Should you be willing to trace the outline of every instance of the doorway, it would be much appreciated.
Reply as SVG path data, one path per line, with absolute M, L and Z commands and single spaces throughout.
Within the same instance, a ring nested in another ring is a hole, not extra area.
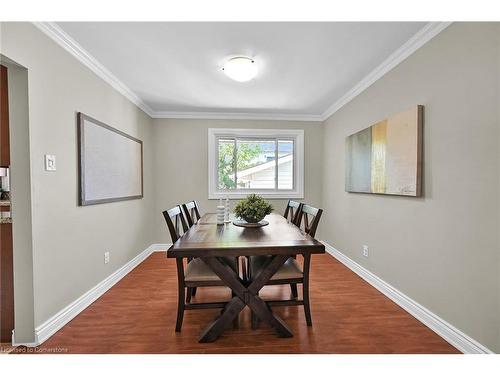
M 14 291 L 13 258 L 12 223 L 10 205 L 11 207 L 10 194 L 10 137 L 9 111 L 8 78 L 8 69 L 5 65 L 0 65 L 0 343 L 11 343 L 14 326 Z

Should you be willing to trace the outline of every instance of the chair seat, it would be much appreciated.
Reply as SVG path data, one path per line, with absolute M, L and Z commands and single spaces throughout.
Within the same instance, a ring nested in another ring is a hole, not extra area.
M 303 278 L 303 273 L 300 264 L 293 258 L 289 258 L 271 278 L 270 280 L 279 280 L 299 278 Z M 271 256 L 250 256 L 250 267 L 253 278 L 257 277 L 260 272 L 262 271 L 268 260 Z
M 220 279 L 212 270 L 203 260 L 199 258 L 195 258 L 188 263 L 185 272 L 185 281 L 189 282 L 208 281 L 220 281 Z
M 208 281 L 220 281 L 220 279 L 204 261 L 200 258 L 196 258 L 189 261 L 185 270 L 185 281 L 189 282 Z M 223 257 L 222 260 L 232 268 L 235 269 L 236 265 L 236 259 L 233 257 Z

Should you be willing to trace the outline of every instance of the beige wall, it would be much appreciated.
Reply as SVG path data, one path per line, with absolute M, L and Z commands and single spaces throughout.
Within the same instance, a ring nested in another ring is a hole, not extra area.
M 31 172 L 31 196 L 33 251 L 34 312 L 35 327 L 39 325 L 94 286 L 150 245 L 152 237 L 151 214 L 153 205 L 152 182 L 152 156 L 151 119 L 138 108 L 32 25 L 28 23 L 1 23 L 1 53 L 28 69 L 29 81 L 29 132 Z M 77 168 L 76 111 L 83 112 L 144 141 L 144 181 L 145 199 L 82 207 L 77 206 Z M 55 154 L 57 159 L 57 172 L 44 172 L 44 154 Z M 111 262 L 105 266 L 103 254 L 110 250 Z M 16 278 L 16 289 L 21 288 Z M 16 327 L 24 322 L 16 321 Z M 14 221 L 16 213 L 13 206 Z
M 161 211 L 177 204 L 196 199 L 204 212 L 215 210 L 218 200 L 208 200 L 208 184 L 207 180 L 208 170 L 208 128 L 215 128 L 219 127 L 234 128 L 304 129 L 305 184 L 304 189 L 304 200 L 315 205 L 320 205 L 321 191 L 322 132 L 322 124 L 317 122 L 274 121 L 226 120 L 191 120 L 169 119 L 155 119 L 153 128 L 154 146 L 155 155 L 154 159 L 155 187 L 155 241 L 161 243 L 167 243 L 171 242 Z M 277 212 L 283 212 L 286 200 L 270 200 Z M 230 203 L 234 208 L 234 200 Z
M 491 349 L 500 352 L 499 325 L 499 190 L 499 106 L 500 24 L 453 24 L 326 121 L 324 137 L 323 194 L 322 202 L 324 209 L 322 238 L 342 252 L 435 313 Z M 410 198 L 348 193 L 344 191 L 344 141 L 347 136 L 414 104 L 425 105 L 424 138 L 424 198 Z M 361 249 L 364 244 L 370 246 L 370 258 L 361 257 Z

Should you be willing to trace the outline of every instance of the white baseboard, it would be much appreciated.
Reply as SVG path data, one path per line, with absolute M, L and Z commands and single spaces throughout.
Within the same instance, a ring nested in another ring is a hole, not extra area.
M 409 297 L 378 277 L 324 241 L 320 241 L 325 245 L 326 251 L 371 285 L 405 310 L 421 322 L 463 353 L 474 354 L 493 354 L 493 351 L 484 346 L 461 331 Z
M 27 343 L 17 342 L 15 338 L 15 331 L 13 331 L 12 342 L 14 346 L 22 345 L 32 347 L 40 345 L 54 334 L 107 291 L 150 255 L 154 252 L 161 251 L 166 251 L 170 246 L 170 244 L 153 244 L 105 279 L 67 306 L 43 323 L 35 328 L 35 342 Z
M 154 252 L 158 252 L 165 251 L 165 253 L 172 244 L 171 243 L 163 244 L 157 243 L 159 244 L 153 244 L 149 247 L 153 249 L 152 251 Z

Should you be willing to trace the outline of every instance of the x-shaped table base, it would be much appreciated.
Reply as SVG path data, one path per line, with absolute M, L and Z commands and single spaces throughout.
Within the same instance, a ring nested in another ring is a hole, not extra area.
M 278 317 L 274 314 L 266 303 L 258 296 L 258 292 L 263 288 L 269 279 L 273 276 L 289 257 L 288 255 L 278 255 L 271 257 L 263 269 L 253 281 L 247 287 L 233 270 L 223 262 L 216 257 L 202 257 L 203 260 L 235 294 L 235 295 L 224 309 L 220 317 L 219 317 L 205 329 L 200 338 L 199 343 L 214 342 L 233 321 L 243 309 L 247 305 L 261 320 L 269 323 L 275 330 L 279 337 L 293 337 L 293 334 L 289 327 Z

